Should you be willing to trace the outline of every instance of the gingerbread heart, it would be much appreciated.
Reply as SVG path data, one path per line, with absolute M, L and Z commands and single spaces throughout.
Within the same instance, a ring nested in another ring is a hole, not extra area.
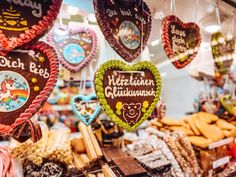
M 95 88 L 97 95 L 99 101 L 102 107 L 108 116 L 115 123 L 129 131 L 135 130 L 136 128 L 150 116 L 155 108 L 160 96 L 161 88 L 161 81 L 160 74 L 155 65 L 151 63 L 146 61 L 135 64 L 131 66 L 121 61 L 117 60 L 111 60 L 101 65 L 95 74 Z
M 228 111 L 229 114 L 231 115 L 235 115 L 236 111 L 236 101 L 233 99 L 232 98 L 230 95 L 225 95 L 221 97 L 220 101 L 225 110 Z
M 40 37 L 48 31 L 52 26 L 57 17 L 58 13 L 59 13 L 62 2 L 62 0 L 26 0 L 2 0 L 0 4 L 0 49 L 8 51 L 27 43 Z
M 28 131 L 28 126 L 35 127 L 32 122 L 27 122 L 41 107 L 48 98 L 56 83 L 58 75 L 58 71 L 59 61 L 57 57 L 56 53 L 52 47 L 42 41 L 33 45 L 24 48 L 20 50 L 14 51 L 9 52 L 6 56 L 0 56 L 0 132 L 6 134 L 16 133 L 19 134 L 24 133 L 24 129 Z
M 63 29 L 60 27 L 56 27 L 47 37 L 48 41 L 54 45 L 60 57 L 60 60 L 63 66 L 69 70 L 73 72 L 77 72 L 81 71 L 84 67 L 86 67 L 95 56 L 97 52 L 97 36 L 95 32 L 90 28 L 86 27 L 79 28 L 76 30 L 67 29 Z
M 228 73 L 233 62 L 234 56 L 235 46 L 235 42 L 233 38 L 227 39 L 221 32 L 217 32 L 217 33 L 212 34 L 211 39 L 211 45 L 213 57 L 215 61 L 216 69 L 216 75 L 217 77 L 223 74 L 227 74 Z
M 92 123 L 94 119 L 98 116 L 101 110 L 101 106 L 99 104 L 97 100 L 97 98 L 95 94 L 91 94 L 87 96 L 82 95 L 78 95 L 73 98 L 71 103 L 73 112 L 77 115 L 77 116 L 84 124 L 88 125 Z
M 197 24 L 193 23 L 184 23 L 177 17 L 173 15 L 165 17 L 162 23 L 162 41 L 164 49 L 168 57 L 172 62 L 172 63 L 176 68 L 180 69 L 184 67 L 190 63 L 195 57 L 197 54 L 200 47 L 201 40 L 200 29 Z
M 141 53 L 144 49 L 147 44 L 150 35 L 152 23 L 151 13 L 149 8 L 143 0 L 139 0 L 138 2 L 135 0 L 123 1 L 125 0 L 94 0 L 94 7 L 98 25 L 99 25 L 106 39 L 114 50 L 126 61 L 131 62 L 135 59 L 138 58 Z

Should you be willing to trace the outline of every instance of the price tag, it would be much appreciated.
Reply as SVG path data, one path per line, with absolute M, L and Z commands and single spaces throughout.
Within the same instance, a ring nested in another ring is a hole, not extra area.
M 215 169 L 221 166 L 222 165 L 226 164 L 230 162 L 230 157 L 228 156 L 225 157 L 215 161 L 212 163 L 213 169 Z
M 220 141 L 213 143 L 209 145 L 209 149 L 213 149 L 219 147 L 230 143 L 233 142 L 233 138 L 226 138 L 228 139 L 224 139 Z

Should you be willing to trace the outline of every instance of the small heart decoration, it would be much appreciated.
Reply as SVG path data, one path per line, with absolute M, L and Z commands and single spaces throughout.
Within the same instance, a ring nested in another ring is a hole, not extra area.
M 117 60 L 111 60 L 101 65 L 95 74 L 95 88 L 98 99 L 103 109 L 111 120 L 121 127 L 129 131 L 133 131 L 150 116 L 155 108 L 158 101 L 160 97 L 161 87 L 161 81 L 160 74 L 155 65 L 147 61 L 139 62 L 131 66 L 121 61 Z
M 177 17 L 173 15 L 172 15 L 165 17 L 162 23 L 162 39 L 163 47 L 169 59 L 171 59 L 172 63 L 177 69 L 181 69 L 187 65 L 194 59 L 197 54 L 200 47 L 201 42 L 201 38 L 200 29 L 198 25 L 194 23 L 184 23 Z
M 228 38 L 224 36 L 225 35 L 220 32 L 218 32 L 211 35 L 211 42 L 212 54 L 215 61 L 216 69 L 216 75 L 217 77 L 228 73 L 233 62 L 234 56 L 235 46 L 235 42 L 233 38 Z
M 0 132 L 5 134 L 9 134 L 13 133 L 15 138 L 19 137 L 22 133 L 29 134 L 24 130 L 28 131 L 29 127 L 37 127 L 34 123 L 29 121 L 36 112 L 42 107 L 44 103 L 48 98 L 54 87 L 57 81 L 58 73 L 59 61 L 57 57 L 56 53 L 52 47 L 47 44 L 43 42 L 39 42 L 35 44 L 27 47 L 22 48 L 21 50 L 9 52 L 6 56 L 0 56 Z
M 87 96 L 83 95 L 78 95 L 73 98 L 71 103 L 73 112 L 74 112 L 81 121 L 86 125 L 90 125 L 93 121 L 99 114 L 101 110 L 101 106 L 99 104 L 97 100 L 97 98 L 95 94 L 91 94 Z
M 48 42 L 55 46 L 55 47 L 60 58 L 60 61 L 63 66 L 69 70 L 73 72 L 78 72 L 80 71 L 90 63 L 97 53 L 97 45 L 98 45 L 96 32 L 90 28 L 86 27 L 82 27 L 75 30 L 64 28 L 65 29 L 60 29 L 62 27 L 55 27 L 54 29 L 47 37 Z M 60 30 L 60 35 L 58 34 L 59 29 Z
M 138 58 L 141 53 L 144 49 L 147 44 L 150 35 L 152 24 L 151 12 L 147 5 L 143 0 L 139 0 L 138 3 L 134 1 L 112 0 L 94 0 L 95 15 L 97 19 L 98 24 L 106 39 L 110 45 L 122 58 L 128 62 L 131 62 L 137 58 Z
M 62 2 L 62 0 L 30 0 L 26 1 L 20 0 L 2 0 L 0 4 L 0 49 L 9 51 L 15 49 L 13 48 L 19 47 L 23 45 L 39 38 L 47 32 L 52 26 L 57 17 L 58 13 L 59 13 Z

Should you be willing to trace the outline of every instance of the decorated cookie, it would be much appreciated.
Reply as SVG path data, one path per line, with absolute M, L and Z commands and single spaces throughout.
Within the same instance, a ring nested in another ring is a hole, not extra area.
M 162 23 L 162 40 L 164 49 L 168 57 L 176 68 L 180 69 L 186 66 L 187 65 L 194 59 L 198 52 L 200 46 L 201 40 L 200 29 L 197 24 L 193 23 L 184 23 L 177 17 L 173 15 L 165 17 Z
M 95 13 L 97 20 L 98 24 L 100 27 L 106 39 L 110 44 L 113 49 L 124 59 L 129 62 L 131 62 L 135 59 L 138 58 L 142 51 L 146 45 L 150 35 L 152 22 L 151 13 L 146 3 L 142 0 L 137 1 L 131 0 L 130 1 L 126 0 L 94 0 L 94 5 Z
M 160 74 L 155 65 L 151 63 L 146 61 L 135 64 L 131 66 L 121 61 L 117 60 L 111 60 L 101 65 L 95 74 L 95 88 L 97 95 L 99 101 L 102 107 L 112 121 L 129 131 L 135 130 L 139 125 L 149 117 L 155 108 L 160 96 L 161 88 L 161 81 Z
M 44 34 L 51 28 L 59 13 L 62 2 L 62 0 L 26 0 L 2 0 L 0 4 L 0 50 L 11 50 L 24 44 L 28 43 L 34 39 L 41 37 Z
M 47 37 L 48 41 L 54 45 L 60 57 L 60 60 L 63 66 L 69 70 L 73 72 L 77 72 L 81 70 L 86 66 L 88 65 L 91 60 L 95 57 L 97 50 L 97 36 L 95 32 L 91 29 L 87 27 L 79 28 L 77 30 L 61 29 L 59 28 L 61 27 L 56 27 Z
M 82 95 L 78 95 L 73 98 L 71 103 L 73 111 L 84 124 L 88 125 L 92 123 L 94 119 L 98 116 L 101 110 L 101 106 L 99 104 L 97 100 L 97 98 L 95 94 L 91 94 L 87 96 Z
M 9 52 L 6 56 L 0 56 L 0 132 L 4 134 L 13 134 L 14 138 L 20 137 L 22 133 L 30 128 L 34 127 L 33 123 L 28 121 L 41 107 L 48 97 L 53 89 L 57 80 L 58 74 L 58 66 L 59 62 L 56 54 L 53 48 L 42 42 L 40 42 L 35 44 L 18 51 Z
M 235 115 L 236 113 L 236 103 L 234 99 L 231 99 L 233 98 L 229 95 L 225 95 L 221 97 L 220 101 L 225 110 L 228 111 L 229 114 L 231 115 Z
M 216 69 L 216 76 L 220 76 L 222 74 L 227 74 L 233 62 L 234 56 L 235 46 L 235 42 L 233 38 L 230 39 L 225 37 L 221 32 L 217 32 L 217 33 L 212 34 L 211 41 L 211 45 L 213 57 L 215 61 Z

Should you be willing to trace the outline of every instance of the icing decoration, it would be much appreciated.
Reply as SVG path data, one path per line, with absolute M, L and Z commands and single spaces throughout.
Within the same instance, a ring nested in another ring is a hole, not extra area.
M 97 36 L 95 32 L 91 29 L 87 27 L 79 28 L 76 30 L 68 30 L 64 28 L 65 29 L 60 29 L 60 27 L 55 27 L 54 31 L 49 34 L 47 38 L 48 41 L 55 46 L 56 49 L 58 54 L 59 54 L 61 63 L 64 67 L 73 72 L 78 72 L 82 70 L 85 66 L 87 66 L 96 54 L 97 52 Z M 61 33 L 57 32 L 58 30 L 62 31 Z
M 118 60 L 111 60 L 101 65 L 95 74 L 95 88 L 97 95 L 99 101 L 102 107 L 108 116 L 115 123 L 129 131 L 133 131 L 143 122 L 150 116 L 155 108 L 160 96 L 161 88 L 161 81 L 160 74 L 155 65 L 151 63 L 146 61 L 135 64 L 130 66 L 123 62 Z
M 142 0 L 137 3 L 134 1 L 112 0 L 94 0 L 94 5 L 95 13 L 97 20 L 98 24 L 106 39 L 114 50 L 125 60 L 128 62 L 131 62 L 137 58 L 138 58 L 142 51 L 145 47 L 148 41 L 150 35 L 152 23 L 151 13 L 146 3 Z
M 91 94 L 87 96 L 82 95 L 78 95 L 73 98 L 71 103 L 73 112 L 77 115 L 77 116 L 84 124 L 88 125 L 92 123 L 94 119 L 98 116 L 101 110 L 101 107 L 98 102 L 95 94 Z
M 57 17 L 58 13 L 59 13 L 62 2 L 62 0 L 27 0 L 29 1 L 23 0 L 2 0 L 0 4 L 0 49 L 9 51 L 24 44 L 28 43 L 35 39 L 40 37 L 48 31 L 52 26 Z
M 230 95 L 225 95 L 221 97 L 220 101 L 222 105 L 225 109 L 230 115 L 235 115 L 236 113 L 236 104 L 235 99 L 234 101 Z
M 26 139 L 27 139 L 32 135 L 33 141 L 37 141 L 37 137 L 33 136 L 37 134 L 39 137 L 40 135 L 39 125 L 29 120 L 38 111 L 49 96 L 55 85 L 57 80 L 58 74 L 58 68 L 59 62 L 56 53 L 52 47 L 43 42 L 40 42 L 33 45 L 22 48 L 25 50 L 18 51 L 14 51 L 10 52 L 5 56 L 0 56 L 0 132 L 4 134 L 10 134 L 19 141 L 24 141 L 25 139 L 20 139 L 23 132 Z M 25 136 L 26 133 L 29 136 Z
M 221 32 L 217 32 L 217 33 L 212 34 L 211 39 L 211 45 L 213 57 L 215 61 L 216 69 L 216 77 L 220 76 L 222 74 L 227 74 L 233 62 L 234 56 L 235 46 L 235 42 L 233 38 L 231 39 L 226 38 Z
M 162 37 L 163 47 L 168 57 L 168 58 L 172 60 L 172 64 L 178 69 L 180 69 L 184 67 L 190 63 L 195 57 L 197 54 L 200 47 L 201 40 L 200 29 L 197 24 L 193 23 L 184 23 L 177 17 L 173 15 L 165 17 L 162 23 Z

